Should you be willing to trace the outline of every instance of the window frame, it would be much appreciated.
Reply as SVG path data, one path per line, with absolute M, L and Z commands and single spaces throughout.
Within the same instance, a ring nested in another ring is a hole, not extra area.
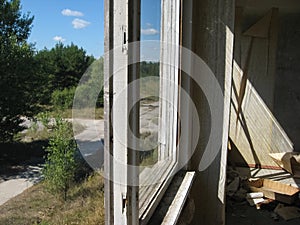
M 179 159 L 178 137 L 179 123 L 178 113 L 179 105 L 179 92 L 180 72 L 179 68 L 180 58 L 180 50 L 181 8 L 182 2 L 179 0 L 161 0 L 161 46 L 160 57 L 162 64 L 160 64 L 160 121 L 166 122 L 163 124 L 159 122 L 159 129 L 158 140 L 159 144 L 158 153 L 158 162 L 151 168 L 156 177 L 151 179 L 162 181 L 152 186 L 152 191 L 148 191 L 148 195 L 146 201 L 141 195 L 144 205 L 140 209 L 139 216 L 141 224 L 146 224 L 150 218 L 171 181 L 172 176 L 177 171 L 180 164 Z M 157 174 L 156 171 L 164 171 Z
M 139 203 L 139 187 L 121 184 L 113 181 L 120 180 L 125 183 L 130 180 L 134 183 L 139 183 L 138 171 L 132 167 L 121 166 L 118 162 L 122 161 L 133 165 L 137 165 L 137 154 L 126 146 L 129 144 L 134 147 L 134 141 L 129 137 L 128 128 L 138 137 L 139 129 L 139 116 L 133 117 L 128 121 L 130 111 L 134 110 L 134 114 L 139 115 L 139 105 L 136 104 L 134 109 L 129 109 L 129 99 L 134 101 L 139 95 L 138 87 L 128 90 L 126 95 L 120 96 L 120 90 L 124 89 L 131 82 L 139 78 L 138 72 L 139 68 L 138 64 L 130 64 L 130 62 L 137 62 L 140 56 L 140 52 L 139 47 L 132 49 L 129 43 L 140 40 L 140 0 L 105 0 L 105 51 L 110 53 L 105 54 L 105 65 L 104 69 L 105 73 L 105 88 L 104 92 L 105 104 L 105 146 L 104 151 L 105 186 L 105 192 L 106 224 L 146 224 L 150 218 L 168 186 L 171 180 L 171 175 L 176 171 L 179 164 L 179 156 L 177 143 L 178 135 L 178 112 L 173 110 L 168 110 L 167 106 L 161 106 L 162 110 L 161 115 L 168 119 L 168 123 L 172 122 L 172 126 L 168 131 L 172 139 L 170 140 L 165 136 L 158 140 L 168 142 L 167 146 L 167 155 L 162 153 L 164 149 L 159 150 L 159 161 L 164 161 L 167 157 L 172 156 L 170 164 L 163 170 L 162 177 L 163 182 L 156 186 L 144 210 L 140 214 Z M 167 42 L 172 44 L 165 46 L 179 46 L 180 42 L 180 8 L 182 3 L 181 0 L 176 0 L 175 5 L 173 0 L 162 0 L 162 13 L 166 13 L 167 17 L 162 22 L 162 42 Z M 162 74 L 168 71 L 166 79 L 172 80 L 176 84 L 179 84 L 179 78 L 180 48 L 176 49 L 161 49 L 161 57 L 169 64 L 178 66 L 172 68 L 167 65 L 161 66 L 160 71 Z M 178 86 L 174 85 L 171 91 L 166 91 L 162 84 L 160 88 L 164 90 L 163 94 L 167 99 L 176 104 L 178 110 L 179 96 L 179 91 Z M 123 130 L 121 140 L 115 137 L 117 128 Z M 165 29 L 169 21 L 173 21 L 174 17 L 176 22 L 170 29 Z M 123 46 L 116 51 L 112 50 L 121 44 Z M 127 69 L 120 71 L 117 70 L 123 67 Z M 116 73 L 123 73 L 122 76 L 117 76 Z M 117 100 L 116 96 L 124 101 Z M 178 73 L 178 76 L 171 76 Z M 119 105 L 120 101 L 124 103 Z M 127 109 L 125 113 L 123 109 Z

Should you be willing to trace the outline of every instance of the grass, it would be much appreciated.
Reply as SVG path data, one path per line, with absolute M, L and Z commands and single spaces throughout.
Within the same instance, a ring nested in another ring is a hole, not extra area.
M 140 165 L 142 167 L 151 167 L 156 163 L 158 162 L 158 151 L 157 146 L 155 149 L 148 152 L 147 151 L 148 155 L 147 155 L 141 160 Z
M 94 113 L 95 117 L 95 118 L 92 119 L 103 119 L 104 117 L 104 108 L 102 107 L 93 108 L 75 109 L 73 110 L 72 108 L 68 109 L 59 109 L 56 107 L 47 105 L 44 105 L 40 106 L 41 110 L 39 111 L 44 112 L 45 112 L 49 115 L 48 116 L 53 118 L 57 116 L 58 115 L 62 117 L 63 118 L 72 118 L 73 112 L 78 116 L 80 116 L 80 118 L 91 118 L 91 117 Z
M 37 129 L 34 123 L 33 126 L 32 126 L 24 132 L 19 132 L 19 133 L 15 135 L 14 139 L 16 142 L 20 142 L 29 143 L 35 141 L 48 140 L 51 135 L 51 130 L 43 127 L 42 129 Z
M 104 117 L 104 109 L 102 108 L 87 108 L 83 109 L 70 109 L 58 110 L 52 111 L 51 115 L 59 115 L 63 118 L 71 118 L 73 117 L 73 113 L 75 113 L 76 118 L 80 118 L 99 119 L 103 119 Z M 92 115 L 95 115 L 95 118 L 92 118 Z
M 82 182 L 77 184 L 70 189 L 67 201 L 65 202 L 47 192 L 43 182 L 35 185 L 16 197 L 10 200 L 0 207 L 0 225 L 31 225 L 35 224 L 52 225 L 67 225 L 71 224 L 90 225 L 99 225 L 104 224 L 104 182 L 101 173 L 95 173 Z
M 159 81 L 159 77 L 155 77 L 151 76 L 152 77 L 146 77 L 148 78 L 141 79 L 140 84 L 140 92 L 141 98 L 146 98 L 150 96 L 153 96 L 158 97 L 159 95 L 159 87 L 160 83 Z
M 56 196 L 51 195 L 46 189 L 44 182 L 40 182 L 14 198 L 10 200 L 0 207 L 0 225 L 32 225 L 36 224 L 51 225 L 65 225 L 72 224 L 93 225 L 104 224 L 104 185 L 102 176 L 98 173 L 95 173 L 80 183 L 76 183 L 68 192 L 68 198 L 66 202 L 60 199 Z M 13 143 L 0 143 L 0 180 L 19 173 L 26 170 L 26 165 L 32 165 L 33 161 L 39 164 L 44 162 L 43 156 L 45 155 L 44 149 L 48 143 L 48 139 L 51 134 L 51 130 L 45 127 L 42 129 L 34 123 L 26 132 L 17 134 Z M 103 108 L 88 109 L 78 112 L 82 118 L 90 118 L 90 115 L 95 112 L 96 119 L 103 119 Z M 53 118 L 53 116 L 58 114 L 64 118 L 72 118 L 72 108 L 67 110 L 52 112 L 49 113 L 49 118 Z M 78 124 L 74 124 L 78 133 L 85 129 L 84 125 Z
M 91 119 L 103 119 L 104 109 L 102 108 L 97 108 L 95 109 L 89 108 L 87 109 L 74 110 L 70 109 L 58 110 L 47 111 L 43 114 L 47 114 L 48 119 L 49 118 L 54 118 L 58 115 L 63 118 L 72 118 L 74 112 L 76 118 Z M 37 124 L 38 123 L 33 123 L 30 128 L 29 128 L 24 132 L 19 132 L 19 133 L 15 135 L 14 140 L 17 142 L 29 142 L 43 140 L 47 140 L 50 138 L 51 134 L 51 129 L 45 127 L 39 128 Z M 85 128 L 85 126 L 81 124 L 75 122 L 74 127 L 74 131 L 75 131 L 74 135 L 76 135 L 82 132 Z M 42 120 L 39 115 L 37 120 L 41 121 Z M 92 118 L 92 115 L 95 115 L 95 118 Z

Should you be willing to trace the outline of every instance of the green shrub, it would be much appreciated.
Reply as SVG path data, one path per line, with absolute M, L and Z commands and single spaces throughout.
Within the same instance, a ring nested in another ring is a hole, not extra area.
M 65 121 L 60 118 L 56 118 L 53 133 L 49 141 L 49 145 L 46 149 L 47 153 L 46 163 L 43 172 L 44 177 L 47 188 L 53 193 L 62 196 L 66 201 L 68 189 L 74 180 L 75 174 L 77 169 L 75 157 L 76 153 L 76 145 L 75 141 L 73 137 L 72 127 L 71 123 Z
M 44 127 L 48 129 L 51 129 L 52 127 L 50 121 L 51 123 L 50 114 L 48 111 L 43 111 L 45 112 L 41 112 L 36 115 L 36 120 L 41 122 Z
M 74 87 L 70 88 L 66 88 L 62 90 L 56 90 L 52 93 L 51 98 L 51 103 L 53 104 L 54 108 L 62 110 L 70 108 L 72 108 L 74 96 L 76 88 Z

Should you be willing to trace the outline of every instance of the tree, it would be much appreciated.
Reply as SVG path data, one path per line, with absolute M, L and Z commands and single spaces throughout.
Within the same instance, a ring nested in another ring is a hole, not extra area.
M 73 88 L 66 88 L 62 90 L 56 90 L 52 93 L 51 98 L 51 102 L 53 105 L 55 109 L 62 110 L 68 109 L 72 108 L 73 104 L 74 95 L 75 93 L 76 87 L 71 87 Z
M 94 61 L 87 70 L 81 80 L 80 84 L 77 86 L 76 91 L 76 101 L 73 107 L 81 109 L 85 108 L 102 107 L 104 103 L 103 96 L 104 92 L 103 88 L 104 84 L 104 59 L 105 58 L 101 57 L 100 58 Z
M 38 52 L 35 57 L 36 61 L 38 61 L 40 66 L 39 69 L 39 76 L 43 78 L 43 87 L 44 93 L 41 99 L 41 103 L 48 104 L 50 103 L 50 97 L 54 90 L 62 90 L 71 88 L 77 85 L 80 79 L 85 72 L 94 60 L 94 57 L 87 55 L 85 51 L 72 43 L 71 45 L 65 46 L 61 43 L 57 43 L 55 47 L 49 50 L 45 49 Z
M 32 114 L 34 110 L 33 103 L 35 98 L 33 88 L 34 84 L 34 74 L 35 62 L 33 58 L 34 52 L 33 46 L 27 43 L 27 39 L 31 31 L 33 19 L 29 14 L 23 15 L 21 13 L 20 0 L 0 0 L 1 4 L 0 5 L 0 30 L 1 34 L 0 39 L 0 118 L 0 142 L 12 140 L 13 135 L 22 129 L 19 124 L 22 121 L 21 116 L 33 115 Z
M 49 141 L 49 145 L 46 150 L 47 150 L 47 154 L 46 163 L 43 172 L 45 179 L 46 185 L 51 192 L 55 194 L 61 194 L 66 201 L 68 190 L 71 184 L 74 179 L 76 170 L 76 162 L 75 158 L 76 150 L 76 145 L 75 141 L 73 137 L 72 127 L 71 123 L 65 121 L 58 117 L 55 121 L 55 126 L 53 131 L 53 135 Z
M 141 78 L 151 76 L 159 76 L 159 63 L 157 62 L 148 62 L 144 61 L 140 63 L 140 76 Z

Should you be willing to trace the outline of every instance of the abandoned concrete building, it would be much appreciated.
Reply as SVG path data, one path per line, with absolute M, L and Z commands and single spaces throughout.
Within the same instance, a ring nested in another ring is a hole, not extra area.
M 300 2 L 295 0 L 152 0 L 153 9 L 144 7 L 147 0 L 105 0 L 105 85 L 104 89 L 105 107 L 105 149 L 104 156 L 106 225 L 159 224 L 199 224 L 212 225 L 225 224 L 226 195 L 228 180 L 226 176 L 229 167 L 245 172 L 245 176 L 271 179 L 283 175 L 277 182 L 299 188 L 300 182 L 296 177 L 299 167 L 300 160 L 297 154 L 300 150 L 300 75 Z M 142 61 L 152 65 L 159 62 L 158 73 L 152 78 L 144 78 L 141 73 Z M 156 59 L 149 59 L 145 55 L 153 50 L 158 52 Z M 152 34 L 158 38 L 153 43 L 149 42 L 146 36 Z M 156 27 L 146 19 L 155 18 Z M 283 157 L 288 157 L 289 162 L 284 161 Z

